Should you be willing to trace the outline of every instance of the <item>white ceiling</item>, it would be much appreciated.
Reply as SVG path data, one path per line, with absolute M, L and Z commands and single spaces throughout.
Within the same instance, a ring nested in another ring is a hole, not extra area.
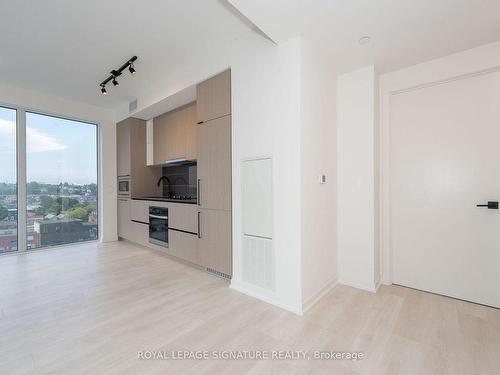
M 272 0 L 228 0 L 278 44 L 298 35 L 308 36 L 317 43 L 326 58 L 330 59 L 338 71 L 345 71 L 370 64 L 375 64 L 379 72 L 386 72 L 495 41 L 500 40 L 500 0 Z M 371 43 L 361 46 L 357 41 L 364 36 L 371 36 Z
M 170 74 L 194 59 L 202 59 L 204 53 L 252 31 L 250 27 L 237 16 L 231 6 L 222 0 L 150 0 L 146 1 L 130 0 L 90 0 L 78 1 L 56 0 L 0 0 L 0 83 L 13 85 L 44 92 L 104 107 L 112 107 L 135 98 L 154 84 L 156 77 Z M 126 72 L 119 79 L 120 86 L 116 88 L 108 84 L 108 95 L 101 96 L 98 84 L 109 75 L 110 70 L 118 68 L 133 55 L 139 56 L 136 65 L 137 74 L 132 77 Z
M 112 108 L 135 99 L 166 77 L 175 75 L 180 69 L 196 60 L 203 64 L 203 56 L 253 32 L 252 26 L 224 0 L 150 0 L 141 2 L 136 0 L 92 0 L 78 1 L 56 0 L 0 0 L 0 83 L 15 85 L 97 105 Z M 333 62 L 332 69 L 347 71 L 365 65 L 375 63 L 379 71 L 384 72 L 463 50 L 500 39 L 500 0 L 228 0 L 278 44 L 296 35 L 304 35 L 318 44 L 325 57 Z M 108 87 L 108 96 L 100 95 L 98 84 L 107 77 L 109 71 L 118 67 L 133 55 L 138 55 L 136 76 L 122 75 L 119 88 Z M 366 34 L 372 37 L 371 43 L 361 46 L 357 40 Z

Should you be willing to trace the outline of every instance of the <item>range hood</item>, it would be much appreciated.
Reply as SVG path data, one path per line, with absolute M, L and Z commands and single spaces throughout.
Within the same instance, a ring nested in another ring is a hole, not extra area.
M 196 164 L 197 160 L 195 159 L 188 159 L 184 157 L 180 157 L 178 158 L 167 160 L 161 165 L 165 166 L 178 165 L 191 164 Z

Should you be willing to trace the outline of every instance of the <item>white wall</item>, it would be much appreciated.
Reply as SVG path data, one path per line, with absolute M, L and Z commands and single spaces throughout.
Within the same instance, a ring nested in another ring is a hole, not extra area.
M 336 77 L 333 65 L 321 55 L 321 46 L 305 36 L 302 40 L 302 112 L 301 127 L 302 199 L 302 239 L 301 244 L 302 250 L 302 299 L 304 307 L 307 308 L 332 287 L 338 279 L 337 271 L 336 184 L 337 179 L 336 172 L 337 149 L 336 142 Z M 327 179 L 326 184 L 320 184 L 319 178 L 321 174 L 325 174 Z
M 232 287 L 297 313 L 302 312 L 300 251 L 301 245 L 301 143 L 300 138 L 301 100 L 300 39 L 294 39 L 282 45 L 278 46 L 256 34 L 244 39 L 239 39 L 221 49 L 199 59 L 193 58 L 192 64 L 172 73 L 171 77 L 163 77 L 163 86 L 138 97 L 138 112 L 184 88 L 202 81 L 230 67 L 232 74 L 232 130 L 233 226 L 233 274 Z M 243 282 L 242 277 L 241 172 L 241 162 L 243 158 L 250 158 L 264 155 L 273 157 L 274 230 L 275 268 L 275 291 L 267 291 Z M 127 106 L 123 106 L 117 116 L 121 119 L 130 116 Z
M 100 194 L 99 199 L 100 203 L 99 222 L 102 242 L 113 241 L 117 239 L 117 229 L 116 160 L 116 140 L 114 112 L 90 105 L 67 100 L 54 96 L 10 86 L 0 86 L 0 103 L 19 107 L 44 113 L 83 120 L 99 124 L 100 154 L 101 158 L 100 179 Z
M 371 291 L 375 291 L 379 279 L 377 262 L 378 256 L 378 244 L 376 231 L 378 226 L 377 207 L 378 200 L 376 183 L 377 179 L 376 156 L 377 149 L 376 145 L 378 129 L 376 102 L 377 92 L 376 75 L 374 67 L 370 66 L 338 77 L 337 88 L 337 123 L 338 171 L 337 192 L 338 253 L 339 281 L 344 284 Z

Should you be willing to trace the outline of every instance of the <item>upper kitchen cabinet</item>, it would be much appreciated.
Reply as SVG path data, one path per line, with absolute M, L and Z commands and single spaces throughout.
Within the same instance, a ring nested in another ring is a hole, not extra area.
M 161 168 L 152 168 L 146 166 L 146 121 L 134 118 L 129 118 L 118 123 L 116 128 L 117 148 L 117 176 L 128 176 L 130 180 L 130 194 L 134 196 L 158 193 L 159 189 L 156 184 L 162 173 Z
M 154 164 L 159 165 L 178 159 L 197 160 L 197 140 L 196 117 L 196 103 L 192 103 L 185 106 L 154 118 L 153 125 L 153 154 Z
M 198 180 L 198 205 L 203 208 L 225 210 L 231 210 L 231 116 L 226 116 L 198 125 L 198 162 L 197 166 Z
M 131 157 L 130 153 L 131 149 L 131 128 L 130 124 L 132 119 L 127 119 L 117 124 L 116 134 L 117 152 L 117 174 L 119 177 L 124 176 L 130 176 L 131 172 Z
M 231 113 L 231 74 L 229 69 L 197 85 L 197 122 L 200 123 L 219 118 L 227 115 Z

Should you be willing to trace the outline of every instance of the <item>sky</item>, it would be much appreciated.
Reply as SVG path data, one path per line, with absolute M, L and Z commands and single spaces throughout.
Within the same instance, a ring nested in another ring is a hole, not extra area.
M 97 126 L 90 124 L 26 112 L 27 182 L 33 181 L 56 184 L 64 182 L 79 184 L 97 183 Z M 15 139 L 16 119 L 14 110 L 0 107 L 0 182 L 16 182 L 16 143 Z

